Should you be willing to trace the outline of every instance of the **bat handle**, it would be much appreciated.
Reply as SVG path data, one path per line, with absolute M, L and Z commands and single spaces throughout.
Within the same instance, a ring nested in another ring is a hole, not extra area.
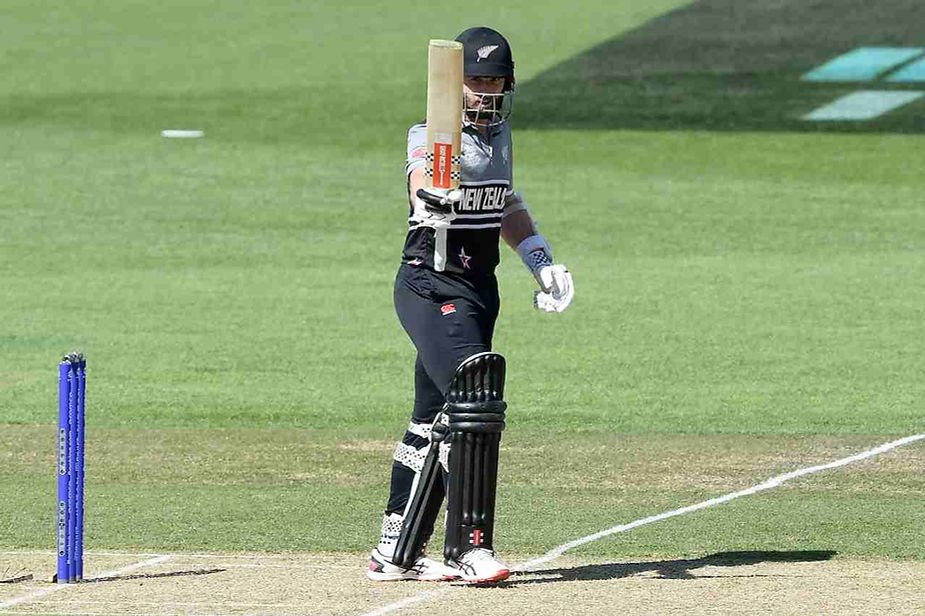
M 442 197 L 430 192 L 423 188 L 419 188 L 416 193 L 417 198 L 424 202 L 426 209 L 430 211 L 443 214 L 447 214 L 452 212 L 452 200 L 448 199 L 446 196 Z

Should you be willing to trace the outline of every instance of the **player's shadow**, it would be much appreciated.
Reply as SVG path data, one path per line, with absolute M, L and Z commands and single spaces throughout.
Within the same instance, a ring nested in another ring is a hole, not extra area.
M 217 568 L 203 569 L 176 571 L 157 573 L 107 576 L 103 577 L 86 578 L 80 583 L 91 583 L 106 582 L 125 581 L 129 580 L 166 578 L 190 576 L 199 576 L 225 572 L 227 569 Z
M 738 551 L 717 553 L 695 559 L 683 559 L 643 562 L 597 564 L 565 568 L 538 570 L 520 573 L 508 581 L 509 585 L 520 585 L 550 583 L 569 581 L 585 581 L 619 579 L 645 573 L 656 572 L 660 578 L 680 580 L 720 577 L 767 577 L 767 574 L 748 573 L 739 576 L 729 575 L 718 576 L 707 574 L 694 575 L 693 571 L 707 567 L 739 567 L 771 562 L 785 562 L 790 563 L 827 561 L 838 553 L 832 550 L 819 550 L 817 551 Z M 526 576 L 532 576 L 527 579 L 519 579 Z

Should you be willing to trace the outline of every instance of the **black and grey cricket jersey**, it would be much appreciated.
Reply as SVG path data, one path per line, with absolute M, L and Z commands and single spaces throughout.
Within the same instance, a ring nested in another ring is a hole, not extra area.
M 492 274 L 499 261 L 499 242 L 501 222 L 506 202 L 513 193 L 513 152 L 509 125 L 505 122 L 491 130 L 487 137 L 471 126 L 464 127 L 462 135 L 462 149 L 460 161 L 462 200 L 455 209 L 456 216 L 446 233 L 445 254 L 438 253 L 442 243 L 435 241 L 435 229 L 421 225 L 413 216 L 413 207 L 409 211 L 409 229 L 404 246 L 402 259 L 403 263 L 435 269 L 457 274 L 479 277 Z M 425 164 L 426 144 L 426 124 L 418 124 L 410 128 L 408 135 L 406 174 L 410 176 L 411 172 Z

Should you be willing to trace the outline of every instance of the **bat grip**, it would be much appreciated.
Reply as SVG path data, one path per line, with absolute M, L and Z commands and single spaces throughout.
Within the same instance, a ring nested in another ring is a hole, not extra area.
M 429 211 L 442 214 L 448 214 L 453 212 L 453 204 L 452 200 L 445 196 L 441 197 L 422 188 L 419 188 L 416 193 L 417 198 L 424 202 L 425 208 Z

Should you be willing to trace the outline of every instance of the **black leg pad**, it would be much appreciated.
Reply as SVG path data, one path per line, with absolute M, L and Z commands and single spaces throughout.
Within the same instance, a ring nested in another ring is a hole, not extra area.
M 493 549 L 493 536 L 499 448 L 501 433 L 504 429 L 506 404 L 504 400 L 505 361 L 502 355 L 494 353 L 479 353 L 465 360 L 458 368 L 448 391 L 445 412 L 448 418 L 450 450 L 449 454 L 448 505 L 444 557 L 450 560 L 473 548 Z
M 431 534 L 443 500 L 444 492 L 441 467 L 439 461 L 439 442 L 432 441 L 417 482 L 406 510 L 402 530 L 396 545 L 393 563 L 409 569 L 423 551 L 427 540 Z M 431 438 L 439 435 L 437 431 Z

